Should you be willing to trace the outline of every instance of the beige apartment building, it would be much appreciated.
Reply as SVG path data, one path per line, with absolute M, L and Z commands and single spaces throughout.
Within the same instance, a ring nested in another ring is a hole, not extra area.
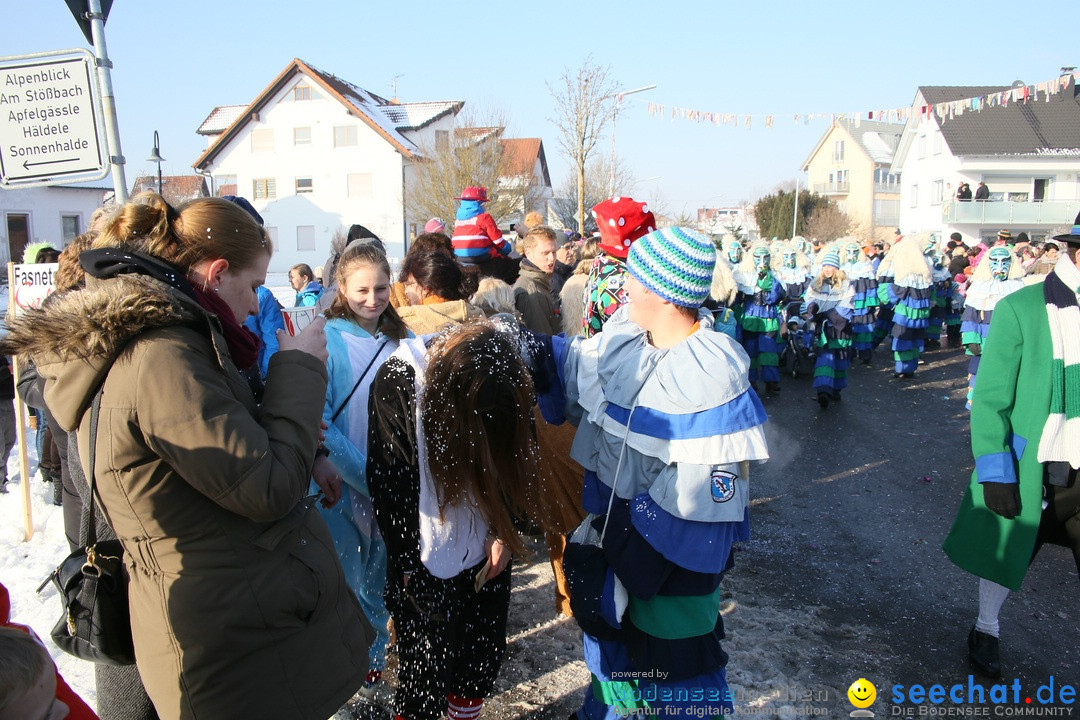
M 810 191 L 825 196 L 853 220 L 853 231 L 857 229 L 880 240 L 891 240 L 898 225 L 900 213 L 900 176 L 889 171 L 905 125 L 847 119 L 836 121 L 824 134 L 805 161 L 801 169 L 807 173 L 807 187 Z

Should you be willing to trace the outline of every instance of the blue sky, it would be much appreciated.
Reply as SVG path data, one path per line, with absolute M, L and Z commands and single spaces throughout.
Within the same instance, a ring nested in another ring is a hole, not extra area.
M 149 158 L 154 129 L 160 132 L 164 174 L 185 174 L 206 143 L 195 131 L 214 105 L 249 103 L 295 56 L 388 98 L 392 78 L 398 75 L 398 97 L 405 101 L 464 100 L 469 108 L 502 112 L 514 137 L 542 137 L 556 188 L 570 170 L 559 149 L 547 85 L 590 55 L 628 89 L 655 83 L 658 88 L 629 99 L 617 126 L 617 154 L 639 180 L 633 195 L 676 212 L 755 199 L 794 177 L 828 123 L 793 124 L 793 114 L 852 112 L 909 105 L 919 85 L 1007 85 L 1018 78 L 1030 84 L 1057 77 L 1061 65 L 1080 65 L 1075 39 L 1076 0 L 1048 0 L 1030 8 L 998 0 L 894 3 L 858 2 L 612 2 L 591 0 L 468 4 L 445 2 L 376 3 L 317 0 L 299 2 L 115 0 L 106 30 L 129 183 L 137 175 L 155 171 Z M 63 0 L 0 0 L 0 54 L 5 56 L 86 45 Z M 707 111 L 777 116 L 773 130 L 756 117 L 750 130 L 651 117 L 646 102 Z M 603 140 L 597 151 L 610 153 L 610 142 Z

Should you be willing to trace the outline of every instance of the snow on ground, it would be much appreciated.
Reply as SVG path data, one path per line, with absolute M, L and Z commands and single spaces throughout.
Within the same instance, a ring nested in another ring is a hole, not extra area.
M 837 641 L 838 634 L 853 640 L 867 637 L 867 629 L 830 622 L 821 617 L 818 608 L 803 608 L 797 612 L 753 595 L 738 567 L 725 582 L 723 611 L 729 635 L 724 645 L 730 656 L 728 677 L 736 702 L 747 713 L 771 707 L 781 717 L 796 716 L 798 704 L 788 691 L 795 686 L 816 686 L 832 690 L 829 710 L 847 712 L 837 701 L 844 691 L 810 672 L 811 660 Z M 534 555 L 516 569 L 508 633 L 508 650 L 492 699 L 485 705 L 484 718 L 562 718 L 578 707 L 589 676 L 582 660 L 580 633 L 572 619 L 555 616 L 553 600 L 553 578 L 541 542 L 533 540 Z M 92 707 L 96 705 L 93 665 L 62 653 L 48 640 L 50 630 L 60 616 L 61 603 L 51 583 L 38 594 L 35 590 L 69 552 L 64 533 L 62 508 L 51 506 L 51 487 L 39 479 L 32 431 L 27 436 L 34 537 L 25 541 L 22 496 L 23 487 L 16 450 L 8 457 L 9 494 L 0 495 L 0 580 L 11 594 L 13 620 L 30 626 L 42 637 L 66 680 Z M 284 307 L 292 307 L 294 295 L 285 273 L 269 273 L 266 283 Z M 7 304 L 7 293 L 0 291 L 0 308 Z

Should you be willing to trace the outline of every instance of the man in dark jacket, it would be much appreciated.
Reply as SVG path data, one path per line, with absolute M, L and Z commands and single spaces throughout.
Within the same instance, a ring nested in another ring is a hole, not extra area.
M 514 286 L 515 305 L 526 327 L 534 332 L 555 335 L 561 332 L 561 325 L 551 292 L 550 282 L 556 259 L 556 233 L 548 226 L 538 226 L 529 230 L 522 242 L 524 257 L 521 263 L 519 276 Z
M 983 182 L 979 182 L 973 198 L 977 201 L 985 201 L 989 200 L 990 192 L 988 188 Z

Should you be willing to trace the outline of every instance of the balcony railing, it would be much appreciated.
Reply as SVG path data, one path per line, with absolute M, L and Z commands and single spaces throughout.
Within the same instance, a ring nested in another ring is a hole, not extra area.
M 1080 210 L 1080 200 L 1063 201 L 1015 202 L 981 202 L 953 200 L 944 204 L 942 208 L 943 221 L 950 223 L 963 223 L 1005 225 L 1014 224 L 1039 225 L 1071 225 Z
M 818 183 L 814 184 L 814 192 L 818 194 L 828 195 L 831 194 L 847 194 L 849 191 L 849 182 L 832 182 L 830 183 Z
M 874 194 L 900 194 L 901 191 L 899 183 L 874 183 Z

